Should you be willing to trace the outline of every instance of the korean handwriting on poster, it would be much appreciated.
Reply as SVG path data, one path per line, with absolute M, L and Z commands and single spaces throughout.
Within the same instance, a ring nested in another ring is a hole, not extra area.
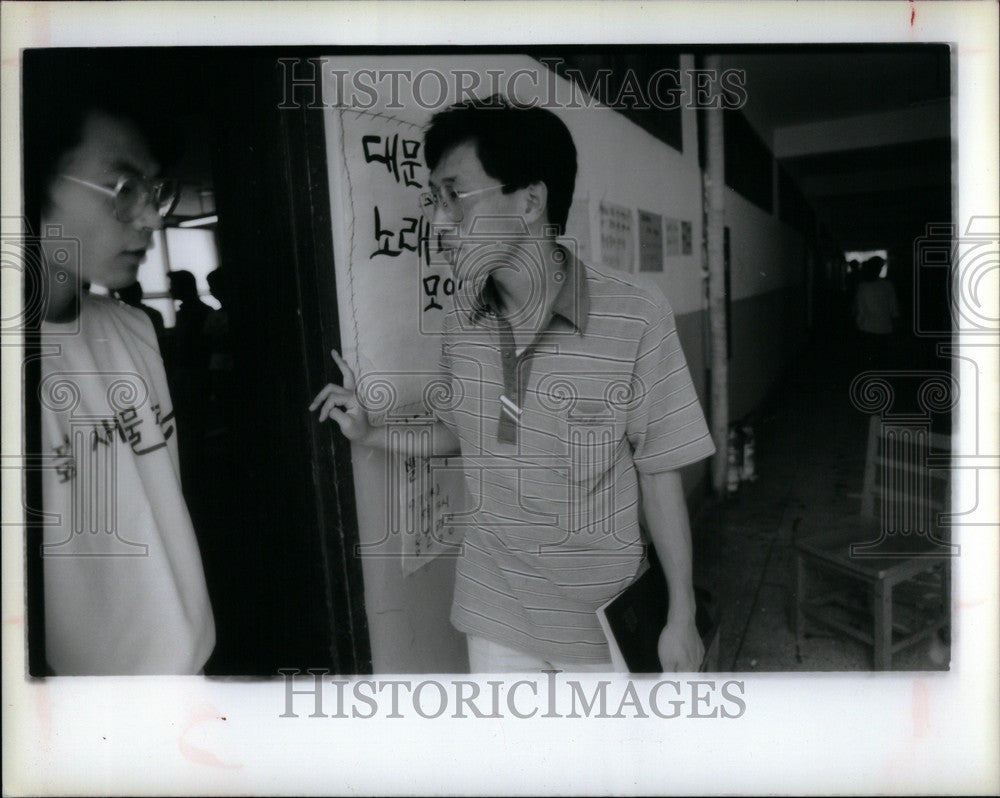
M 384 137 L 371 134 L 362 137 L 362 146 L 366 163 L 376 162 L 385 165 L 387 170 L 399 184 L 401 177 L 404 186 L 422 188 L 423 184 L 416 179 L 416 169 L 422 165 L 418 158 L 422 144 L 419 140 L 402 139 L 402 151 L 403 161 L 399 160 L 400 139 L 399 134 Z
M 374 233 L 378 248 L 369 256 L 369 260 L 379 256 L 397 257 L 407 251 L 417 253 L 425 264 L 429 258 L 429 224 L 423 216 L 403 217 L 395 229 L 383 227 L 380 208 L 376 205 L 374 209 Z
M 422 457 L 416 458 L 411 456 L 404 460 L 405 477 L 404 488 L 400 493 L 400 510 L 403 521 L 402 552 L 404 572 L 412 573 L 435 556 L 447 552 L 458 553 L 461 535 L 455 525 L 453 513 L 462 513 L 465 507 L 460 473 L 447 465 L 447 459 L 437 458 Z
M 418 208 L 418 198 L 414 193 L 412 206 L 414 210 L 412 215 L 393 216 L 387 220 L 385 211 L 376 203 L 373 208 L 375 249 L 369 254 L 369 260 L 381 257 L 397 257 L 407 252 L 416 253 L 424 264 L 429 260 L 429 223 Z M 424 185 L 418 178 L 417 170 L 423 167 L 421 159 L 422 141 L 404 138 L 397 133 L 390 135 L 366 134 L 361 137 L 361 147 L 365 164 L 384 165 L 387 176 L 397 185 L 407 188 L 420 189 Z
M 422 282 L 425 295 L 429 298 L 429 303 L 423 308 L 424 312 L 434 309 L 442 310 L 444 308 L 437 301 L 439 290 L 445 296 L 451 297 L 454 293 L 456 288 L 456 282 L 452 277 L 446 277 L 442 280 L 441 276 L 436 274 L 432 274 L 423 278 Z M 462 282 L 458 281 L 457 287 L 461 288 Z

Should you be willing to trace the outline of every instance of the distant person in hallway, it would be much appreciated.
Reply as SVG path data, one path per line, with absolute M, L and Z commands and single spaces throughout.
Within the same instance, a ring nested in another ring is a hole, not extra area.
M 213 308 L 200 299 L 195 276 L 188 270 L 176 270 L 168 273 L 171 297 L 180 304 L 173 327 L 169 379 L 177 410 L 180 440 L 182 475 L 186 489 L 191 493 L 201 482 L 203 471 L 204 438 L 207 430 L 210 386 L 209 377 L 210 344 L 204 332 L 205 323 Z
M 178 366 L 191 373 L 191 379 L 203 382 L 202 373 L 206 374 L 209 356 L 209 347 L 204 331 L 205 322 L 214 309 L 200 299 L 194 274 L 186 270 L 176 270 L 168 273 L 170 296 L 181 305 L 177 310 L 174 330 L 175 346 L 178 357 Z
M 59 84 L 43 87 L 25 78 L 25 203 L 28 215 L 44 233 L 38 244 L 48 286 L 41 336 L 43 352 L 39 390 L 42 452 L 49 464 L 42 469 L 42 505 L 47 517 L 42 532 L 46 672 L 57 675 L 197 674 L 215 647 L 215 628 L 198 545 L 180 484 L 175 416 L 154 329 L 147 314 L 114 299 L 81 290 L 89 283 L 114 291 L 132 286 L 153 236 L 176 201 L 176 184 L 156 178 L 160 168 L 143 131 L 128 111 L 107 105 L 115 94 L 107 78 L 90 75 L 86 86 L 73 84 L 80 76 L 78 63 L 72 73 L 51 69 Z
M 220 304 L 220 308 L 211 311 L 206 318 L 203 329 L 209 351 L 208 371 L 209 375 L 210 399 L 212 406 L 213 421 L 210 431 L 228 428 L 232 407 L 232 386 L 234 374 L 234 363 L 232 339 L 230 332 L 228 306 L 229 298 L 226 272 L 220 268 L 208 273 L 207 280 L 212 295 Z
M 891 362 L 891 351 L 895 322 L 899 315 L 896 293 L 892 282 L 879 276 L 886 263 L 879 255 L 865 261 L 861 270 L 861 280 L 857 286 L 853 304 L 853 317 L 858 335 L 861 359 L 867 369 L 886 369 Z
M 137 281 L 132 284 L 119 289 L 114 292 L 118 299 L 146 314 L 152 324 L 162 353 L 166 329 L 163 317 L 159 311 L 143 302 L 144 293 L 141 283 Z
M 454 406 L 435 408 L 434 454 L 461 453 L 467 463 L 466 486 L 477 509 L 458 566 L 450 620 L 466 636 L 472 672 L 533 671 L 553 667 L 569 671 L 612 671 L 610 651 L 595 611 L 633 582 L 646 563 L 641 514 L 668 581 L 669 615 L 658 642 L 663 671 L 697 671 L 704 649 L 695 624 L 691 530 L 679 469 L 715 452 L 677 336 L 673 313 L 661 292 L 638 285 L 628 273 L 595 270 L 577 259 L 572 248 L 557 239 L 564 234 L 576 180 L 577 151 L 568 128 L 551 110 L 514 107 L 499 96 L 446 109 L 434 117 L 425 137 L 430 192 L 424 198 L 460 289 L 444 323 L 439 374 L 456 399 Z M 370 446 L 386 446 L 385 428 L 371 426 L 359 399 L 353 370 L 334 352 L 345 384 L 325 386 L 310 405 L 321 421 L 332 417 L 351 441 Z M 480 222 L 487 222 L 490 235 L 485 250 Z

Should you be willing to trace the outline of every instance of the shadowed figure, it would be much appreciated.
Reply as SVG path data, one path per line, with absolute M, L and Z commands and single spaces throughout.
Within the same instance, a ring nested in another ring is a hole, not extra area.
M 225 270 L 217 269 L 206 276 L 211 293 L 220 304 L 220 309 L 212 310 L 206 318 L 203 330 L 209 349 L 208 369 L 212 420 L 209 429 L 209 434 L 225 432 L 229 427 L 231 414 L 232 384 L 234 367 L 232 342 L 230 334 L 228 311 L 228 287 Z
M 164 349 L 166 330 L 162 314 L 154 308 L 142 302 L 144 294 L 141 283 L 137 281 L 131 285 L 118 289 L 114 292 L 119 300 L 144 312 L 150 320 L 153 325 L 156 336 L 165 360 L 167 359 Z
M 182 478 L 186 490 L 199 484 L 202 473 L 204 438 L 206 428 L 209 392 L 209 344 L 204 333 L 205 322 L 213 309 L 199 298 L 195 276 L 187 270 L 169 271 L 170 293 L 174 300 L 180 302 L 176 315 L 169 375 L 176 408 L 180 441 Z M 187 495 L 195 496 L 193 491 Z
M 894 323 L 899 316 L 899 312 L 895 289 L 892 282 L 879 276 L 886 263 L 883 258 L 876 256 L 866 260 L 861 269 L 861 280 L 856 289 L 853 304 L 853 316 L 858 336 L 859 354 L 863 366 L 868 369 L 886 369 L 891 363 Z

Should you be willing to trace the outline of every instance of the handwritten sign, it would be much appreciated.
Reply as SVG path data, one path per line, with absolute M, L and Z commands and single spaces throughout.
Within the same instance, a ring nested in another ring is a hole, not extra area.
M 461 554 L 462 527 L 461 518 L 466 512 L 466 491 L 453 489 L 456 482 L 460 485 L 463 478 L 460 459 L 454 458 L 439 458 L 410 456 L 398 458 L 395 485 L 398 497 L 397 516 L 390 521 L 390 532 L 400 534 L 402 543 L 402 566 L 404 573 L 414 573 L 432 558 L 443 554 L 457 556 Z
M 421 204 L 421 193 L 427 190 L 428 175 L 423 148 L 423 128 L 427 120 L 413 115 L 397 116 L 383 109 L 368 111 L 334 107 L 328 131 L 332 170 L 335 264 L 345 353 L 359 375 L 359 392 L 374 421 L 403 429 L 415 420 L 418 427 L 434 418 L 424 396 L 427 385 L 437 378 L 441 326 L 457 288 L 449 265 L 436 262 L 431 216 Z M 439 554 L 453 549 L 460 532 L 445 521 L 451 508 L 463 508 L 466 500 L 461 470 L 432 468 L 429 448 L 410 447 L 388 458 L 387 492 L 390 533 L 399 536 L 403 571 L 410 574 Z

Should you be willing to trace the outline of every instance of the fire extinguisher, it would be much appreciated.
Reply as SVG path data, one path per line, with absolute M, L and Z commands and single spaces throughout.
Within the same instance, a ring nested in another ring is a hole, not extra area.
M 746 423 L 742 428 L 742 458 L 740 476 L 741 481 L 755 482 L 757 478 L 755 467 L 755 441 L 753 427 Z
M 728 464 L 727 475 L 727 494 L 732 495 L 738 491 L 740 481 L 741 470 L 742 448 L 740 445 L 738 426 L 732 425 L 729 430 L 728 436 L 727 459 Z

